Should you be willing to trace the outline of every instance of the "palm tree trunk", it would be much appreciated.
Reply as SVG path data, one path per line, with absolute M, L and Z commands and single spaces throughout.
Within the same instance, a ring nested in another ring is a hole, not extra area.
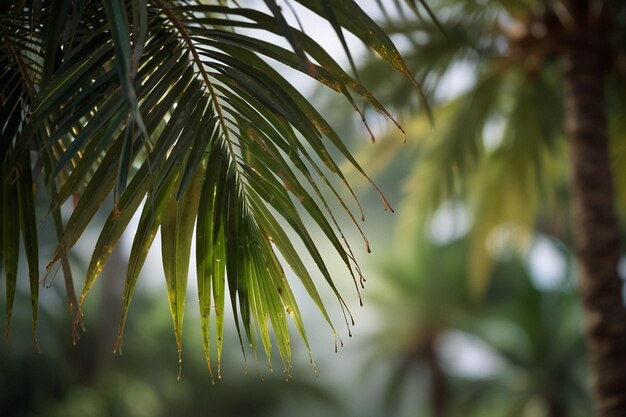
M 585 316 L 585 330 L 593 380 L 593 394 L 598 417 L 626 417 L 626 314 L 622 294 L 622 282 L 617 271 L 620 249 L 619 227 L 614 210 L 614 196 L 608 146 L 608 139 L 604 97 L 604 73 L 602 63 L 601 48 L 581 42 L 577 43 L 564 52 L 564 83 L 566 130 L 569 140 L 571 156 L 573 227 L 575 249 L 578 265 L 580 290 Z

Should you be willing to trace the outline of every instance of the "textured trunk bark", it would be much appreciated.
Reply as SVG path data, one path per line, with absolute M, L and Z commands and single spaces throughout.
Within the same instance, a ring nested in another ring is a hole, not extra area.
M 580 290 L 585 316 L 585 329 L 593 382 L 593 394 L 598 417 L 626 417 L 626 311 L 622 296 L 622 282 L 617 271 L 620 243 L 618 223 L 614 211 L 614 197 L 608 150 L 608 139 L 604 97 L 604 73 L 600 48 L 582 42 L 564 51 L 564 72 L 566 132 L 569 140 L 571 156 L 573 225 L 574 243 L 578 265 Z

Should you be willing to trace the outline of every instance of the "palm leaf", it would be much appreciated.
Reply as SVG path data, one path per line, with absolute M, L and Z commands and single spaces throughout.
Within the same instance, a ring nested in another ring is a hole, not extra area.
M 192 233 L 196 229 L 196 263 L 204 350 L 210 368 L 211 333 L 210 322 L 214 315 L 218 363 L 222 350 L 225 296 L 228 291 L 242 348 L 244 336 L 255 351 L 261 347 L 270 361 L 273 344 L 277 347 L 286 369 L 290 367 L 291 345 L 287 319 L 288 315 L 308 347 L 303 321 L 281 259 L 285 260 L 336 333 L 313 275 L 304 265 L 303 256 L 310 256 L 338 299 L 348 324 L 349 312 L 301 213 L 307 213 L 342 259 L 357 285 L 361 272 L 325 193 L 332 192 L 347 215 L 359 227 L 351 205 L 360 205 L 333 155 L 338 153 L 371 182 L 337 134 L 315 108 L 268 63 L 275 60 L 309 76 L 344 96 L 351 107 L 365 119 L 355 97 L 360 97 L 397 124 L 378 100 L 356 79 L 346 73 L 316 41 L 289 24 L 275 1 L 265 1 L 270 13 L 224 1 L 218 5 L 177 1 L 107 0 L 102 3 L 58 1 L 34 10 L 18 3 L 1 12 L 2 107 L 1 146 L 3 165 L 2 206 L 2 261 L 7 279 L 8 314 L 15 289 L 19 235 L 27 248 L 34 316 L 37 302 L 36 217 L 32 202 L 32 181 L 43 181 L 47 186 L 52 217 L 57 230 L 58 247 L 48 268 L 61 261 L 71 312 L 77 308 L 67 255 L 99 212 L 108 212 L 89 263 L 77 309 L 85 302 L 113 248 L 118 244 L 132 217 L 141 209 L 139 224 L 133 235 L 117 344 L 119 348 L 132 297 L 149 249 L 160 229 L 165 276 L 178 349 L 182 350 L 181 339 Z M 344 29 L 358 37 L 421 93 L 420 88 L 386 33 L 352 0 L 299 2 L 331 23 L 345 49 Z M 41 163 L 43 176 L 11 174 L 20 162 L 28 170 Z M 74 195 L 75 208 L 65 224 L 60 217 L 60 208 Z M 280 47 L 263 40 L 264 33 L 285 37 L 291 49 Z M 294 236 L 304 245 L 302 254 L 295 249 Z M 357 203 L 345 201 L 343 186 Z M 20 195 L 18 206 L 9 204 L 14 194 Z M 30 163 L 30 151 L 36 150 L 36 160 Z

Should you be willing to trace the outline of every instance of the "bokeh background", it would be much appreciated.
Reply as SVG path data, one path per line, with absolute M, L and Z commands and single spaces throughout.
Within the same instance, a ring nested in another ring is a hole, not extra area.
M 442 126 L 436 118 L 434 127 L 427 122 L 422 108 L 398 114 L 408 133 L 406 145 L 400 132 L 375 114 L 366 113 L 379 142 L 372 144 L 359 118 L 326 91 L 321 91 L 302 76 L 287 72 L 286 77 L 317 102 L 320 110 L 335 126 L 396 209 L 395 215 L 384 211 L 381 202 L 357 174 L 349 172 L 368 217 L 363 227 L 373 250 L 369 255 L 356 232 L 349 236 L 368 282 L 359 295 L 341 262 L 328 255 L 329 265 L 354 317 L 355 326 L 344 327 L 338 303 L 328 303 L 338 332 L 337 338 L 295 282 L 295 291 L 301 303 L 315 364 L 311 364 L 304 344 L 295 341 L 293 367 L 287 375 L 277 356 L 270 367 L 265 359 L 248 355 L 244 360 L 233 325 L 228 328 L 221 380 L 211 380 L 202 352 L 198 311 L 193 289 L 189 291 L 183 358 L 179 366 L 156 239 L 132 303 L 121 354 L 113 354 L 128 247 L 124 241 L 112 255 L 84 310 L 85 330 L 77 346 L 72 344 L 71 327 L 61 283 L 53 271 L 45 280 L 46 289 L 42 291 L 38 349 L 31 343 L 28 287 L 18 287 L 11 337 L 0 339 L 0 416 L 108 417 L 113 416 L 301 416 L 468 416 L 583 417 L 591 413 L 580 310 L 576 297 L 575 270 L 567 234 L 549 233 L 544 227 L 525 234 L 521 247 L 492 250 L 489 278 L 479 297 L 471 289 L 468 267 L 472 244 L 472 221 L 463 202 L 452 201 L 440 206 L 417 233 L 404 222 L 413 206 L 402 203 L 413 185 L 411 175 L 417 160 L 415 145 Z M 424 76 L 435 109 L 463 95 L 477 80 L 473 66 L 461 60 L 431 82 Z M 393 81 L 377 79 L 373 58 L 363 55 L 361 46 L 348 36 L 349 46 L 367 84 L 390 100 L 402 100 L 407 86 L 397 88 Z M 346 66 L 349 60 L 332 30 L 302 10 L 297 11 L 306 30 Z M 87 233 L 73 254 L 73 268 L 77 279 L 85 269 L 96 234 Z M 42 250 L 43 265 L 54 251 L 53 232 L 44 216 L 46 204 L 41 194 L 41 240 L 48 232 L 50 245 Z M 404 18 L 396 10 L 385 16 L 372 0 L 363 5 L 378 19 L 397 22 Z M 407 54 L 415 47 L 401 32 L 394 39 Z M 484 134 L 488 143 L 501 128 L 492 122 Z M 327 300 L 334 300 L 330 289 L 326 289 Z

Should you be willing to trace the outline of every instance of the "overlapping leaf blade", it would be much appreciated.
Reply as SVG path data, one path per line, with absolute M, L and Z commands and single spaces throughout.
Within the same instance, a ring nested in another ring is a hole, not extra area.
M 14 183 L 8 183 L 4 182 L 2 189 L 2 221 L 3 225 L 2 230 L 3 234 L 2 243 L 3 250 L 4 272 L 6 280 L 6 295 L 7 299 L 6 308 L 7 322 L 6 331 L 9 335 L 12 311 L 16 290 L 18 271 L 17 273 L 19 258 L 19 207 L 16 203 L 18 198 L 17 193 L 17 185 Z M 7 162 L 3 160 L 3 176 L 6 177 L 9 171 Z
M 36 345 L 36 333 L 38 314 L 39 284 L 39 256 L 37 230 L 37 221 L 35 211 L 34 194 L 34 186 L 31 174 L 31 162 L 29 154 L 26 154 L 22 162 L 22 170 L 15 186 L 17 190 L 17 201 L 13 201 L 13 204 L 17 203 L 18 211 L 19 225 L 27 259 L 30 290 L 31 294 L 31 303 L 33 330 L 33 340 Z

